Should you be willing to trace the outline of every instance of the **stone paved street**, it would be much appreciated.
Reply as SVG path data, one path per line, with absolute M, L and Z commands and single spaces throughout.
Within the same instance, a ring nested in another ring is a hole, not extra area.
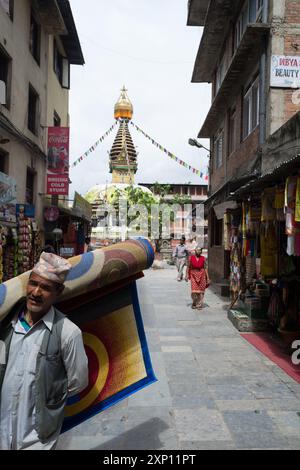
M 135 450 L 192 449 L 300 449 L 300 386 L 275 365 L 244 340 L 227 319 L 225 303 L 210 290 L 206 296 L 206 308 L 199 312 L 191 309 L 189 286 L 185 283 L 177 283 L 175 269 L 145 272 L 145 278 L 138 282 L 141 307 L 153 364 L 158 382 L 143 390 L 107 411 L 86 422 L 62 436 L 58 448 L 67 449 Z

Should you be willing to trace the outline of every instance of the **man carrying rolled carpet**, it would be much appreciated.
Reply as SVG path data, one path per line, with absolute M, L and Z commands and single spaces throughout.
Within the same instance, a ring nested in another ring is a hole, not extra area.
M 66 277 L 71 268 L 70 263 L 54 254 L 43 252 L 38 263 L 31 272 L 27 287 L 26 298 L 15 306 L 1 325 L 0 340 L 5 351 L 0 362 L 0 450 L 50 450 L 55 448 L 60 434 L 67 398 L 77 394 L 88 386 L 88 365 L 80 329 L 53 306 L 63 291 Z

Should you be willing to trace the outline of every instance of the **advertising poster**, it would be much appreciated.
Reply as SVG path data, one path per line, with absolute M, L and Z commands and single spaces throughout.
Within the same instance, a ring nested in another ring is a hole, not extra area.
M 68 196 L 69 188 L 69 128 L 65 127 L 48 127 L 48 155 L 47 178 L 47 195 Z

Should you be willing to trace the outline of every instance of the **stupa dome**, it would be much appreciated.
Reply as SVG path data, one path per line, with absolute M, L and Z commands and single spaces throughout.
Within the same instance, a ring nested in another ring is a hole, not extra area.
M 132 185 L 124 183 L 112 183 L 108 184 L 100 184 L 95 186 L 91 188 L 85 196 L 85 198 L 89 203 L 93 205 L 105 200 L 109 203 L 114 194 L 116 190 L 120 191 L 121 193 L 131 186 L 135 188 L 139 188 L 143 192 L 153 195 L 153 194 L 149 188 L 136 184 Z

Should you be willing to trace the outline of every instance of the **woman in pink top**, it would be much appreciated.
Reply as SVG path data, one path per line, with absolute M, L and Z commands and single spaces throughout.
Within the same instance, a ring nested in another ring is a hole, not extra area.
M 191 256 L 188 263 L 187 273 L 186 277 L 186 281 L 191 280 L 191 291 L 193 303 L 192 306 L 193 309 L 203 309 L 203 304 L 204 296 L 206 288 L 209 286 L 210 282 L 208 272 L 206 266 L 206 258 L 202 254 L 202 250 L 199 246 L 195 250 L 195 255 Z

